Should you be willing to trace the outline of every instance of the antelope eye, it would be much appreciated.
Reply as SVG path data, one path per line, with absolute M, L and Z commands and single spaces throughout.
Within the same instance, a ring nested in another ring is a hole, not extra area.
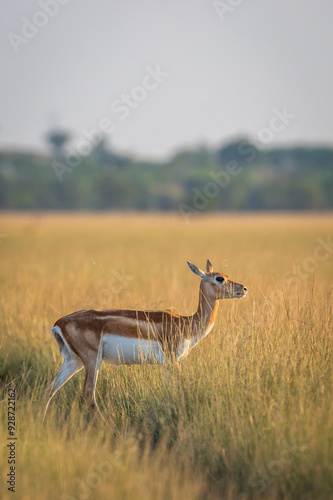
M 226 280 L 221 276 L 218 276 L 215 278 L 217 282 L 222 283 Z

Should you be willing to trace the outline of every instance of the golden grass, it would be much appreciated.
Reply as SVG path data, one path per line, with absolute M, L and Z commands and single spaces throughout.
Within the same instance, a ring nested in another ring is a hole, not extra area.
M 167 499 L 333 498 L 332 311 L 333 254 L 323 249 L 317 254 L 318 237 L 326 241 L 332 231 L 333 215 L 216 215 L 193 218 L 189 224 L 176 215 L 146 215 L 128 214 L 24 215 L 9 214 L 0 216 L 0 232 L 8 235 L 0 240 L 1 326 L 0 376 L 1 384 L 1 433 L 3 444 L 7 438 L 7 387 L 17 386 L 17 499 Z M 160 367 L 103 367 L 99 375 L 97 397 L 106 422 L 91 422 L 80 393 L 83 373 L 77 375 L 53 398 L 45 424 L 40 421 L 48 385 L 61 365 L 58 349 L 49 331 L 56 319 L 70 312 L 85 308 L 173 308 L 183 314 L 193 313 L 197 305 L 199 281 L 187 268 L 187 259 L 203 268 L 208 257 L 217 269 L 249 287 L 247 299 L 222 302 L 213 332 L 183 361 L 181 374 L 171 372 L 167 378 Z M 6 446 L 1 446 L 1 499 L 14 498 L 5 485 L 8 468 Z M 297 268 L 298 278 L 290 279 Z

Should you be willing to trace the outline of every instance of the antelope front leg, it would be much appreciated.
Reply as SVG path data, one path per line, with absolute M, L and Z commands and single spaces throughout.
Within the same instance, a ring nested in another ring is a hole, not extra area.
M 164 379 L 166 383 L 170 383 L 175 377 L 179 377 L 180 376 L 182 372 L 182 368 L 180 364 L 177 360 L 168 359 L 163 365 L 163 371 Z

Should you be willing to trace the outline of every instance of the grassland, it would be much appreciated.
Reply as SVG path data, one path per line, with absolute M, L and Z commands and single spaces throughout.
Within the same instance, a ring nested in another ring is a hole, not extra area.
M 187 224 L 176 215 L 6 215 L 0 216 L 1 300 L 0 326 L 1 428 L 1 499 L 166 499 L 333 499 L 333 440 L 332 299 L 333 253 L 321 243 L 331 237 L 333 225 L 333 215 L 239 215 L 199 217 Z M 45 424 L 40 419 L 47 392 L 46 388 L 61 365 L 58 350 L 49 329 L 60 316 L 84 308 L 172 308 L 184 314 L 193 313 L 197 304 L 199 280 L 186 267 L 187 258 L 202 268 L 209 257 L 217 270 L 248 286 L 249 293 L 245 299 L 222 302 L 213 332 L 183 362 L 182 373 L 170 372 L 167 379 L 161 367 L 103 367 L 99 375 L 97 397 L 106 422 L 91 422 L 80 392 L 84 373 L 77 374 L 52 400 Z M 17 395 L 16 494 L 7 491 L 7 389 L 15 386 Z

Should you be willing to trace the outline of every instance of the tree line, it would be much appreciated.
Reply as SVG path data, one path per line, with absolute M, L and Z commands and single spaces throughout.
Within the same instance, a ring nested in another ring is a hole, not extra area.
M 260 149 L 245 139 L 236 140 L 215 149 L 204 147 L 181 151 L 165 162 L 150 162 L 115 153 L 102 141 L 85 156 L 71 158 L 65 153 L 66 133 L 54 132 L 47 137 L 52 147 L 49 154 L 9 151 L 0 151 L 0 209 L 16 210 L 178 210 L 186 216 L 204 211 L 235 210 L 327 210 L 333 208 L 333 149 L 329 147 L 299 147 Z

